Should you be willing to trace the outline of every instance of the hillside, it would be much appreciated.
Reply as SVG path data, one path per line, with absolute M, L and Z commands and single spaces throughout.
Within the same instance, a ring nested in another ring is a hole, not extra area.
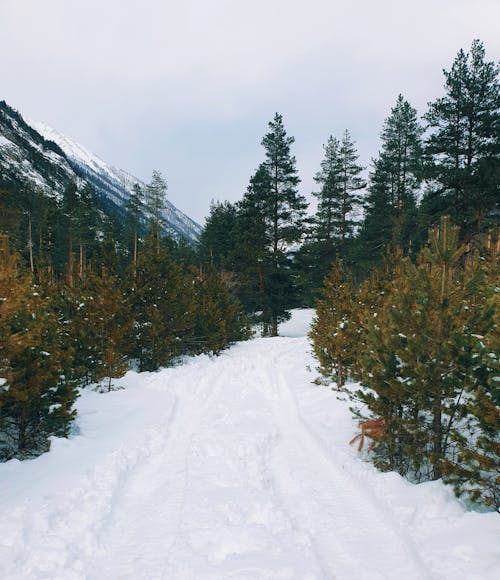
M 1 100 L 0 105 L 0 189 L 15 190 L 22 188 L 36 188 L 51 197 L 59 198 L 70 182 L 77 184 L 80 188 L 87 184 L 92 187 L 101 208 L 122 219 L 133 184 L 138 183 L 145 188 L 143 182 L 123 170 L 109 165 L 79 144 L 41 122 L 27 121 L 13 108 Z M 201 227 L 166 199 L 166 207 L 162 215 L 164 233 L 174 238 L 185 238 L 192 241 L 197 239 L 201 231 Z

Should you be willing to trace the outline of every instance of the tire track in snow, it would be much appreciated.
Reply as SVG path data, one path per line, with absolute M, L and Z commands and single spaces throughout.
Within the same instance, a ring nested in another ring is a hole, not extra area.
M 433 578 L 421 560 L 412 542 L 392 519 L 375 504 L 355 479 L 351 476 L 326 453 L 321 444 L 309 430 L 301 417 L 294 397 L 281 369 L 290 353 L 282 350 L 280 355 L 271 360 L 263 361 L 262 380 L 256 383 L 264 386 L 273 411 L 279 434 L 275 447 L 269 458 L 269 470 L 276 490 L 296 527 L 308 535 L 325 572 L 325 578 L 334 578 L 338 580 L 384 580 L 397 577 L 407 580 L 423 580 Z
M 71 580 L 157 579 L 174 580 L 223 579 L 244 580 L 385 580 L 389 579 L 424 580 L 430 578 L 413 545 L 387 513 L 381 510 L 367 491 L 325 449 L 303 421 L 291 387 L 296 376 L 287 381 L 287 367 L 291 362 L 296 373 L 306 349 L 305 339 L 259 339 L 239 345 L 216 359 L 199 358 L 181 367 L 160 372 L 148 384 L 147 389 L 162 391 L 171 406 L 159 415 L 165 423 L 155 424 L 128 448 L 119 447 L 77 490 L 62 497 L 60 516 L 36 514 L 41 526 L 30 526 L 39 536 L 29 550 L 27 572 L 11 579 L 45 578 Z
M 101 549 L 100 536 L 109 519 L 111 507 L 114 503 L 117 495 L 134 469 L 154 455 L 161 449 L 167 435 L 167 428 L 176 403 L 170 399 L 170 405 L 165 411 L 164 422 L 144 432 L 137 446 L 129 448 L 124 444 L 108 455 L 105 462 L 98 464 L 84 479 L 79 486 L 61 496 L 55 507 L 43 506 L 38 512 L 30 513 L 28 501 L 13 519 L 22 528 L 19 532 L 23 538 L 19 554 L 14 553 L 10 568 L 2 570 L 2 580 L 30 580 L 34 578 L 60 578 L 66 580 L 87 580 L 86 568 L 88 564 Z
M 107 526 L 101 533 L 101 557 L 94 562 L 87 580 L 99 580 L 103 578 L 119 578 L 123 580 L 142 578 L 162 578 L 158 571 L 166 568 L 174 544 L 178 540 L 185 500 L 185 491 L 189 472 L 188 459 L 191 442 L 204 416 L 217 399 L 224 381 L 214 365 L 209 368 L 210 372 L 198 381 L 198 386 L 189 393 L 191 386 L 187 380 L 193 371 L 188 365 L 179 378 L 174 378 L 177 388 L 183 390 L 182 397 L 177 398 L 175 407 L 169 421 L 167 436 L 161 448 L 145 462 L 137 467 L 115 498 L 115 506 Z M 157 388 L 162 388 L 162 376 L 156 382 Z

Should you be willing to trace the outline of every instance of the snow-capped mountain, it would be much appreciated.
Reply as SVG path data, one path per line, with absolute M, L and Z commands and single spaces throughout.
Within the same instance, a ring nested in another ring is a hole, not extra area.
M 71 181 L 80 185 L 87 183 L 91 185 L 103 205 L 118 215 L 122 215 L 133 185 L 137 183 L 141 186 L 146 187 L 142 181 L 123 170 L 109 165 L 97 156 L 76 142 L 41 122 L 23 119 L 19 113 L 1 101 L 0 106 L 0 186 L 7 186 L 22 183 L 32 184 L 45 191 L 48 195 L 59 196 Z M 197 239 L 201 231 L 201 227 L 167 200 L 163 216 L 165 233 L 175 238 Z
M 63 151 L 73 167 L 87 182 L 91 184 L 98 194 L 105 197 L 119 208 L 123 208 L 128 199 L 133 185 L 138 183 L 142 188 L 147 187 L 141 180 L 121 169 L 109 165 L 97 156 L 76 142 L 43 123 L 36 121 L 28 120 L 30 125 L 47 140 L 56 143 Z M 192 240 L 197 239 L 201 231 L 201 227 L 167 200 L 163 215 L 166 233 L 174 237 L 184 237 Z
M 27 124 L 18 112 L 11 108 L 4 102 L 0 100 L 0 187 L 7 189 L 18 189 L 24 185 L 34 186 L 53 197 L 59 197 L 70 182 L 80 185 L 84 182 L 71 166 L 69 161 L 59 146 L 52 142 L 46 140 L 34 129 Z

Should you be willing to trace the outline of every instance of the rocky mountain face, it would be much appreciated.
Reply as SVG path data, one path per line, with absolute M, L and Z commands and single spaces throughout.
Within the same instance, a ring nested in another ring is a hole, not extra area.
M 122 216 L 133 185 L 137 183 L 144 188 L 145 184 L 124 170 L 111 166 L 79 144 L 41 122 L 26 120 L 16 111 L 4 102 L 0 100 L 0 189 L 13 190 L 23 187 L 35 187 L 49 196 L 59 198 L 70 183 L 74 183 L 80 188 L 89 184 L 94 191 L 102 207 L 118 216 Z M 201 231 L 201 227 L 167 200 L 163 215 L 164 233 L 176 239 L 183 238 L 193 241 L 197 239 Z

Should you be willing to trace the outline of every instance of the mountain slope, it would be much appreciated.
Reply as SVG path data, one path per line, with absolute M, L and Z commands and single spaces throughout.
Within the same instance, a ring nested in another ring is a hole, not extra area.
M 76 183 L 80 188 L 86 183 L 92 186 L 102 207 L 119 216 L 123 216 L 133 184 L 137 183 L 145 188 L 144 183 L 127 172 L 109 165 L 79 144 L 41 122 L 27 121 L 16 111 L 7 105 L 4 101 L 0 101 L 0 188 L 14 190 L 24 186 L 36 187 L 52 197 L 59 198 L 69 183 Z M 167 200 L 163 214 L 164 232 L 174 238 L 186 238 L 192 241 L 197 239 L 201 231 L 201 227 Z
M 91 184 L 99 195 L 104 196 L 118 208 L 123 209 L 128 199 L 133 185 L 137 183 L 142 187 L 146 187 L 145 183 L 123 170 L 109 165 L 97 156 L 73 140 L 65 136 L 43 123 L 30 120 L 30 125 L 46 139 L 57 144 L 65 154 L 72 166 L 85 180 Z M 180 236 L 190 239 L 196 239 L 201 232 L 201 227 L 173 205 L 168 199 L 163 214 L 166 233 L 176 238 Z
M 0 101 L 0 187 L 10 189 L 24 184 L 36 186 L 52 196 L 59 197 L 69 183 L 81 183 L 81 179 L 73 169 L 61 148 L 54 143 L 45 139 L 34 129 L 27 124 L 18 112 L 8 106 L 4 101 Z

